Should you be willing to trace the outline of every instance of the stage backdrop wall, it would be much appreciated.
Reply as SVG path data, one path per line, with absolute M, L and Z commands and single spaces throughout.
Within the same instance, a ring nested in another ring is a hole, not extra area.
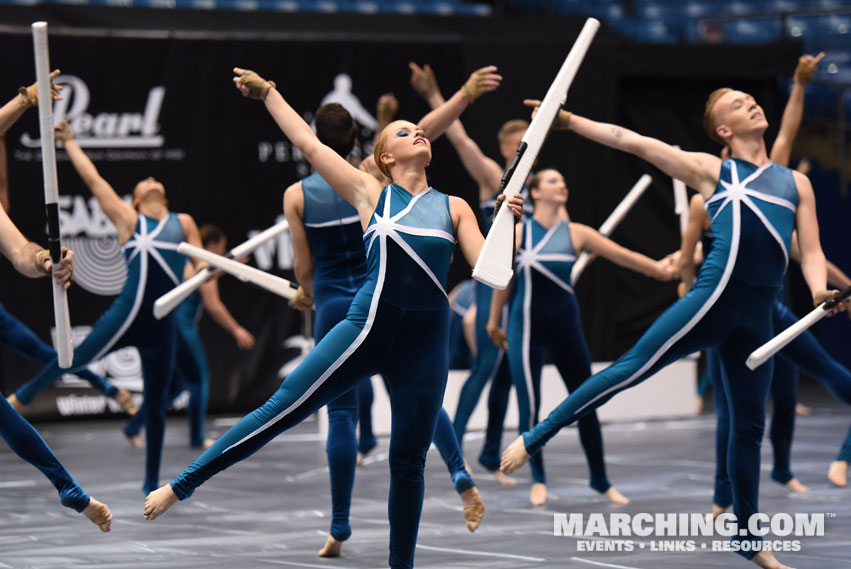
M 193 35 L 51 34 L 51 65 L 62 70 L 63 100 L 55 103 L 56 118 L 70 120 L 79 140 L 105 179 L 123 196 L 128 196 L 137 181 L 151 175 L 164 182 L 172 211 L 190 213 L 198 223 L 218 223 L 234 245 L 281 219 L 282 190 L 310 172 L 307 163 L 282 135 L 260 102 L 243 99 L 231 84 L 231 67 L 248 67 L 275 81 L 286 98 L 308 121 L 319 103 L 335 99 L 348 107 L 361 125 L 361 146 L 369 149 L 375 123 L 375 102 L 382 93 L 393 92 L 400 102 L 399 117 L 416 120 L 429 110 L 408 85 L 408 61 L 432 64 L 445 95 L 451 95 L 475 68 L 494 63 L 505 77 L 502 88 L 472 105 L 463 118 L 467 130 L 489 156 L 499 157 L 495 133 L 505 120 L 528 116 L 521 99 L 542 97 L 582 23 L 565 19 L 560 34 L 512 41 L 504 35 L 424 34 L 409 42 L 402 18 L 392 35 L 337 39 L 332 35 L 263 41 L 225 36 L 220 39 L 191 39 Z M 699 129 L 703 102 L 710 89 L 723 84 L 747 89 L 756 95 L 775 124 L 783 105 L 776 77 L 793 69 L 798 44 L 735 48 L 682 46 L 661 48 L 625 44 L 604 32 L 593 45 L 570 93 L 568 107 L 591 118 L 620 123 L 690 149 L 716 151 Z M 560 168 L 571 190 L 569 208 L 573 220 L 598 226 L 643 172 L 652 174 L 654 183 L 614 236 L 618 242 L 659 258 L 680 245 L 670 179 L 637 159 L 597 146 L 565 133 L 551 134 L 538 166 Z M 210 411 L 245 411 L 264 401 L 298 360 L 302 344 L 302 318 L 281 299 L 227 277 L 220 279 L 221 296 L 236 318 L 257 337 L 257 346 L 247 353 L 238 350 L 233 339 L 205 316 L 200 325 L 212 373 Z M 81 340 L 121 287 L 124 271 L 114 230 L 60 149 L 58 153 L 62 236 L 77 253 L 77 281 L 69 295 L 75 336 Z M 612 360 L 622 354 L 675 297 L 674 285 L 662 285 L 599 261 L 589 267 L 578 288 L 584 323 L 594 360 Z M 31 110 L 7 134 L 12 219 L 32 239 L 45 242 L 37 112 Z M 52 315 L 48 282 L 26 280 L 2 262 L 2 303 L 43 338 L 50 339 Z M 102 415 L 116 412 L 103 398 L 69 375 L 36 399 L 26 414 L 34 418 Z M 429 173 L 433 186 L 477 203 L 477 189 L 446 140 L 437 140 Z M 19 85 L 33 81 L 32 40 L 24 33 L 0 34 L 0 52 L 17 56 L 5 58 L 0 93 L 11 99 Z M 92 366 L 121 386 L 141 391 L 139 358 L 132 349 L 113 354 Z M 251 264 L 291 279 L 292 251 L 287 233 L 252 255 Z M 0 354 L 3 393 L 7 394 L 31 377 L 40 367 L 5 351 Z M 469 267 L 457 258 L 449 275 L 451 285 L 469 276 Z

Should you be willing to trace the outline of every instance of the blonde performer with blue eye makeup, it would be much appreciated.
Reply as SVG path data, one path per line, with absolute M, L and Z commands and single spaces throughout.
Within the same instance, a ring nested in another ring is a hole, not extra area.
M 377 142 L 374 155 L 378 167 L 391 183 L 386 185 L 349 164 L 341 155 L 322 143 L 272 84 L 254 73 L 236 67 L 234 82 L 243 94 L 262 101 L 289 140 L 298 147 L 327 183 L 355 208 L 364 232 L 367 260 L 366 281 L 357 293 L 345 320 L 334 326 L 265 404 L 241 420 L 170 484 L 150 494 L 145 505 L 145 517 L 155 519 L 180 499 L 189 498 L 197 487 L 220 471 L 252 454 L 280 433 L 354 386 L 361 377 L 381 372 L 391 385 L 390 495 L 387 506 L 390 525 L 390 568 L 412 568 L 424 488 L 423 472 L 426 453 L 432 440 L 448 373 L 448 331 L 449 311 L 445 283 L 456 240 L 469 263 L 475 263 L 484 241 L 471 208 L 462 199 L 442 194 L 428 185 L 425 169 L 432 157 L 430 143 L 425 134 L 436 136 L 477 96 L 496 87 L 501 79 L 491 66 L 475 72 L 444 108 L 427 116 L 418 125 L 405 121 L 394 121 L 386 127 Z M 522 197 L 512 198 L 507 205 L 518 215 L 522 209 Z

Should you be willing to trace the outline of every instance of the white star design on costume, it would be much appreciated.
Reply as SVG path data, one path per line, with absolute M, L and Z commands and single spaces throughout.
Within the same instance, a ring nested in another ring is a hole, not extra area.
M 712 218 L 713 222 L 729 203 L 745 204 L 760 220 L 765 227 L 780 245 L 787 264 L 789 260 L 789 253 L 783 240 L 775 228 L 760 209 L 756 205 L 751 198 L 755 198 L 762 201 L 785 207 L 795 213 L 796 209 L 794 204 L 787 200 L 747 187 L 749 183 L 760 177 L 773 163 L 769 163 L 759 168 L 743 180 L 739 182 L 738 170 L 734 161 L 730 167 L 731 181 L 718 180 L 724 189 L 706 202 L 707 207 L 712 203 L 722 199 L 722 203 Z
M 445 239 L 454 244 L 455 240 L 453 236 L 443 230 L 421 228 L 403 225 L 397 221 L 406 215 L 420 198 L 430 192 L 433 188 L 428 188 L 427 190 L 415 196 L 408 205 L 395 215 L 390 216 L 390 203 L 392 192 L 388 189 L 386 193 L 383 215 L 376 211 L 374 215 L 375 223 L 369 226 L 365 233 L 365 237 L 371 235 L 367 250 L 368 256 L 376 237 L 380 238 L 381 249 L 386 251 L 386 238 L 390 238 L 396 243 L 417 263 L 436 285 L 444 295 L 448 296 L 442 284 L 425 262 L 401 236 L 400 232 L 412 235 L 436 237 Z
M 549 261 L 576 262 L 576 256 L 571 254 L 551 253 L 541 253 L 540 251 L 550 239 L 562 222 L 559 222 L 550 229 L 536 246 L 531 247 L 531 223 L 527 222 L 525 231 L 526 237 L 526 247 L 519 252 L 517 256 L 517 267 L 520 269 L 534 269 L 548 278 L 560 287 L 574 295 L 574 289 L 567 283 L 561 279 L 543 265 L 543 261 Z

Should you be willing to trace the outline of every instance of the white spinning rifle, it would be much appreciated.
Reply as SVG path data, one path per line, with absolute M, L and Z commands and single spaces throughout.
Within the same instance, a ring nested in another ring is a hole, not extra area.
M 549 88 L 537 112 L 519 145 L 516 155 L 504 173 L 501 184 L 505 201 L 520 191 L 525 183 L 552 124 L 565 101 L 568 90 L 600 25 L 599 20 L 588 18 L 554 81 Z M 495 289 L 504 290 L 512 278 L 515 239 L 513 214 L 508 207 L 502 207 L 497 213 L 472 273 L 475 279 Z
M 51 90 L 47 27 L 47 22 L 36 22 L 31 25 L 33 38 L 38 96 L 38 104 L 45 200 L 48 232 L 48 246 L 54 272 L 59 268 L 62 258 L 62 253 L 59 222 L 58 189 L 55 150 L 52 95 Z M 52 283 L 58 364 L 60 368 L 68 368 L 73 364 L 73 345 L 67 296 L 64 286 L 51 279 Z
M 612 212 L 600 227 L 598 231 L 603 236 L 608 237 L 612 234 L 620 222 L 651 183 L 652 179 L 649 175 L 643 174 L 624 198 Z M 580 255 L 571 272 L 571 285 L 574 286 L 589 262 L 591 254 L 584 250 Z
M 752 370 L 757 368 L 813 325 L 823 318 L 840 303 L 851 297 L 851 286 L 843 290 L 818 306 L 805 316 L 759 348 L 752 352 L 746 361 L 747 367 Z
M 287 280 L 268 273 L 253 267 L 248 266 L 240 262 L 211 252 L 205 249 L 194 246 L 186 242 L 181 242 L 178 246 L 177 251 L 182 254 L 196 258 L 236 277 L 244 282 L 250 282 L 284 298 L 291 299 L 295 296 L 298 287 Z
M 161 319 L 167 315 L 182 302 L 197 290 L 201 285 L 215 277 L 215 273 L 205 267 L 192 277 L 183 282 L 167 293 L 163 295 L 155 301 L 153 311 L 155 318 Z M 240 259 L 250 254 L 261 245 L 273 237 L 288 229 L 288 221 L 282 221 L 277 224 L 265 230 L 232 249 L 224 256 L 230 259 Z

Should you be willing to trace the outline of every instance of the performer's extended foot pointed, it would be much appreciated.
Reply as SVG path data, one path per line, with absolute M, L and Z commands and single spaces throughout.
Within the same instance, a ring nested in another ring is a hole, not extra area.
M 627 505 L 630 503 L 629 499 L 619 492 L 614 486 L 610 486 L 608 490 L 604 494 L 609 500 L 611 504 L 616 505 Z
M 148 494 L 145 501 L 144 513 L 146 520 L 153 520 L 163 514 L 179 500 L 175 494 L 170 484 L 167 484 Z
M 463 507 L 463 511 L 467 527 L 470 532 L 474 532 L 479 526 L 483 517 L 484 511 L 484 504 L 480 494 L 476 486 L 466 490 L 460 494 Z
M 525 444 L 522 435 L 509 445 L 502 454 L 500 468 L 501 472 L 507 475 L 512 473 L 525 464 L 531 457 L 526 450 Z
M 810 492 L 810 488 L 806 486 L 802 483 L 797 478 L 793 478 L 786 482 L 785 486 L 791 493 L 805 493 Z
M 81 513 L 101 529 L 104 532 L 109 532 L 111 528 L 112 515 L 107 505 L 99 501 L 94 498 L 90 498 L 89 504 L 86 507 Z
M 329 533 L 325 544 L 322 549 L 318 553 L 318 557 L 329 558 L 341 557 L 341 550 L 343 542 L 336 539 L 331 535 Z
M 532 485 L 530 492 L 530 503 L 535 507 L 541 507 L 546 504 L 547 498 L 547 488 L 546 484 L 538 482 Z
M 847 487 L 847 476 L 849 468 L 849 462 L 838 460 L 831 463 L 828 472 L 827 476 L 831 483 L 839 487 Z

